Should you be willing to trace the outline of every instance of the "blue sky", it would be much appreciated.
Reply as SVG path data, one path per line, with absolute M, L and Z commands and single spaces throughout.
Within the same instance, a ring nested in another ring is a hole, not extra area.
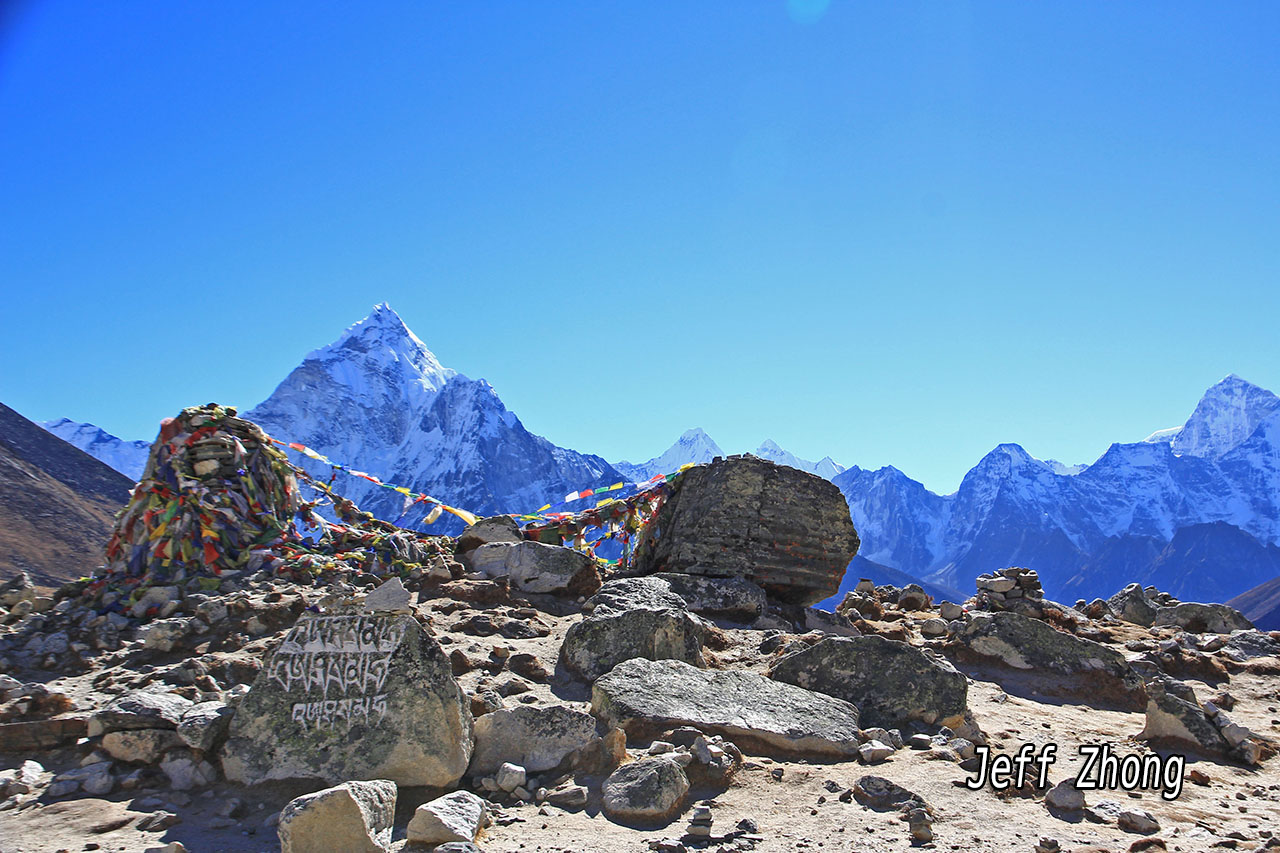
M 751 449 L 768 436 L 799 455 L 870 467 L 891 464 L 943 492 L 996 443 L 1015 440 L 1037 456 L 1089 462 L 1114 442 L 1182 422 L 1206 387 L 1231 372 L 1280 391 L 1280 59 L 1280 3 L 652 2 L 630 3 L 390 3 L 334 5 L 232 2 L 16 3 L 0 16 L 0 274 L 4 287 L 0 401 L 37 420 L 69 415 L 130 438 L 153 436 L 159 419 L 195 402 L 257 403 L 306 355 L 386 299 L 449 367 L 488 380 L 531 430 L 572 448 L 635 461 L 659 453 L 687 427 L 702 426 L 727 450 Z

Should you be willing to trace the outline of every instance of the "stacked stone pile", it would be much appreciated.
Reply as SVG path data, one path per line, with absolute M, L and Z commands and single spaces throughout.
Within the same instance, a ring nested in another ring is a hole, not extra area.
M 1025 601 L 1035 603 L 1043 601 L 1044 595 L 1038 573 L 1030 569 L 1015 567 L 1011 567 L 979 576 L 975 582 L 978 591 L 977 600 L 979 606 L 991 610 L 1004 610 L 1016 606 L 1015 602 Z

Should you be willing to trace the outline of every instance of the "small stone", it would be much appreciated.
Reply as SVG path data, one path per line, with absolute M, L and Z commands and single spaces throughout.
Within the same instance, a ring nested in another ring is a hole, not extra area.
M 589 793 L 585 786 L 574 784 L 569 784 L 549 791 L 546 796 L 546 801 L 552 805 L 564 809 L 582 808 L 587 804 Z
M 1158 822 L 1148 811 L 1137 809 L 1123 809 L 1117 816 L 1117 824 L 1121 830 L 1142 834 L 1150 834 L 1158 831 L 1160 827 Z
M 858 750 L 859 757 L 864 764 L 878 764 L 888 759 L 894 752 L 893 748 L 877 740 L 873 740 L 861 746 Z
M 1086 804 L 1085 796 L 1076 786 L 1074 780 L 1069 779 L 1061 782 L 1047 792 L 1044 799 L 1045 805 L 1051 809 L 1066 812 L 1076 812 L 1082 810 Z
M 525 768 L 509 762 L 505 762 L 499 768 L 495 776 L 495 780 L 500 788 L 505 791 L 511 792 L 525 784 L 526 780 L 526 772 Z
M 607 816 L 620 820 L 663 820 L 677 813 L 689 789 L 689 782 L 682 768 L 674 762 L 664 757 L 643 759 L 620 766 L 608 778 L 602 787 L 602 805 Z

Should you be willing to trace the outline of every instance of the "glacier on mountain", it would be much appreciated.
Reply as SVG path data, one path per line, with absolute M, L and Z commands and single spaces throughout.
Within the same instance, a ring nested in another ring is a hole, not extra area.
M 141 478 L 152 443 L 140 440 L 130 441 L 119 438 L 90 423 L 78 422 L 64 418 L 39 423 L 43 428 L 135 481 Z

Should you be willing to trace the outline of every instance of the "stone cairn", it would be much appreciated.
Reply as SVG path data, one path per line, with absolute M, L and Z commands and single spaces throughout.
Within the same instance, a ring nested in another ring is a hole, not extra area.
M 1043 602 L 1044 594 L 1038 573 L 1030 568 L 1010 567 L 979 576 L 975 581 L 978 592 L 976 599 L 981 608 L 996 611 L 1010 609 L 1017 606 L 1010 603 L 1019 600 L 1024 600 L 1035 603 Z

